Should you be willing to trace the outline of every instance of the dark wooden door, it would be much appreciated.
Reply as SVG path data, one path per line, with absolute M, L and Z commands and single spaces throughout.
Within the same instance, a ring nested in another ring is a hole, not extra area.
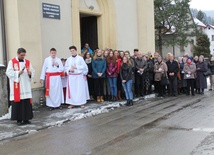
M 95 16 L 91 16 L 89 17 L 81 17 L 80 20 L 80 24 L 81 30 L 80 28 L 81 38 L 81 47 L 84 47 L 85 43 L 89 43 L 90 48 L 93 50 L 97 49 L 98 47 L 98 42 L 97 25 L 97 17 Z

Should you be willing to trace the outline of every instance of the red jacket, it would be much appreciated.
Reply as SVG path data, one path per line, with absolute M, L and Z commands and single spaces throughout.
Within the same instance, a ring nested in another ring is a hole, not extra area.
M 120 73 L 120 69 L 122 64 L 122 60 L 119 56 L 117 59 L 117 64 L 118 64 L 117 68 L 117 72 Z

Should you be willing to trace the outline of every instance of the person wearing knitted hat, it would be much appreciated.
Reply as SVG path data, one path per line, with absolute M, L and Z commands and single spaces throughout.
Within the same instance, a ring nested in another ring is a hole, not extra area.
M 192 61 L 192 57 L 188 57 L 187 60 L 187 61 L 184 65 L 183 72 L 184 70 L 184 79 L 186 79 L 187 85 L 187 89 L 186 94 L 187 96 L 190 95 L 190 89 L 191 87 L 191 92 L 192 96 L 196 95 L 194 93 L 194 81 L 195 77 L 196 67 L 195 63 Z

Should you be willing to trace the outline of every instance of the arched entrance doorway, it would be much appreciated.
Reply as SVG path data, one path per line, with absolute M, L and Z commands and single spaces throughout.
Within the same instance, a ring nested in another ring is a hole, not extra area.
M 77 46 L 79 50 L 82 47 L 81 42 L 81 24 L 80 19 L 81 21 L 81 15 L 83 16 L 97 18 L 97 42 L 98 46 L 100 49 L 104 49 L 105 47 L 109 47 L 115 49 L 116 49 L 117 45 L 116 25 L 116 16 L 115 12 L 114 1 L 112 0 L 97 0 L 97 3 L 99 7 L 99 10 L 94 10 L 82 8 L 79 7 L 79 0 L 72 0 L 72 32 L 73 44 Z
M 98 37 L 97 20 L 97 16 L 93 16 L 85 14 L 80 14 L 80 32 L 81 48 L 84 47 L 85 43 L 88 43 L 89 44 L 91 49 L 93 50 L 97 50 L 95 49 L 99 48 L 98 45 Z

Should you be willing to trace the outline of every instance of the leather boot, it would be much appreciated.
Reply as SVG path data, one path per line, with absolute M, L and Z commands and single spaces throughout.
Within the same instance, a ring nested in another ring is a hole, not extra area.
M 114 101 L 114 96 L 111 96 L 110 101 Z
M 115 95 L 114 97 L 114 101 L 117 101 L 117 97 Z
M 127 100 L 126 104 L 124 105 L 129 106 L 130 106 L 130 100 Z
M 133 101 L 131 99 L 130 102 L 129 106 L 133 106 Z
M 103 97 L 104 96 L 100 96 L 100 102 L 104 102 Z
M 97 96 L 97 102 L 100 103 L 101 102 L 100 97 L 101 96 Z
M 118 93 L 118 97 L 117 95 L 118 100 L 121 100 L 121 91 L 119 89 Z

